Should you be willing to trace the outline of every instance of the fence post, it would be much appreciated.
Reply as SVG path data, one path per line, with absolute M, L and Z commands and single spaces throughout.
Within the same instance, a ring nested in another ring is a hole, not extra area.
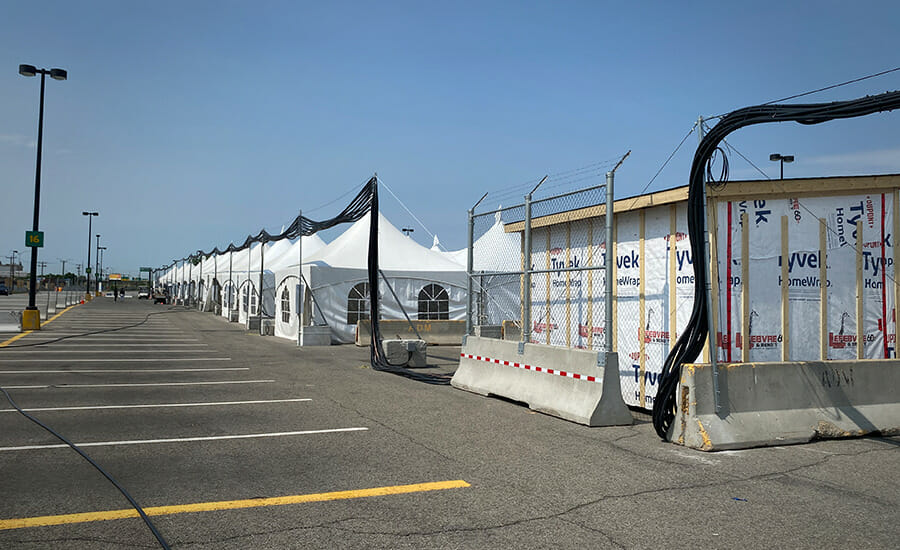
M 605 276 L 605 298 L 604 353 L 600 354 L 605 364 L 605 355 L 613 352 L 613 292 L 614 287 L 613 272 L 613 256 L 614 206 L 614 170 L 606 173 L 606 178 L 605 243 L 606 249 L 604 266 Z
M 466 335 L 471 335 L 473 331 L 473 264 L 474 255 L 473 253 L 474 235 L 474 209 L 468 209 L 468 237 L 467 260 L 467 299 L 466 322 Z
M 522 319 L 521 340 L 519 349 L 522 354 L 524 351 L 524 343 L 530 341 L 531 329 L 531 278 L 532 264 L 531 259 L 532 239 L 531 228 L 532 206 L 532 193 L 525 195 L 524 247 L 524 269 L 523 278 L 524 280 L 522 298 Z

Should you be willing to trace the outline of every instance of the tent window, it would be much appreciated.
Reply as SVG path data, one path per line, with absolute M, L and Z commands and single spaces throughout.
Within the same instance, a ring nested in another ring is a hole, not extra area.
M 352 288 L 348 296 L 347 317 L 347 324 L 353 325 L 358 323 L 361 320 L 369 319 L 369 286 L 367 282 L 363 282 L 356 285 Z
M 419 294 L 418 301 L 418 320 L 445 320 L 449 319 L 449 299 L 447 291 L 441 286 L 437 284 L 429 284 L 422 288 Z
M 233 308 L 234 304 L 235 293 L 233 284 L 230 281 L 227 286 L 226 297 L 226 307 L 229 309 Z
M 285 323 L 290 323 L 290 293 L 286 285 L 281 295 L 281 301 L 282 321 Z
M 242 308 L 244 313 L 248 313 L 248 308 L 250 300 L 250 292 L 249 283 L 244 287 L 243 292 Z

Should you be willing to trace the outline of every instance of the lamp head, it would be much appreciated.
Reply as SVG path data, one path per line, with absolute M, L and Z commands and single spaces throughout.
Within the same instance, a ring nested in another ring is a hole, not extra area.
M 794 161 L 794 156 L 792 155 L 784 155 L 783 154 L 782 159 L 785 163 L 790 163 Z
M 31 77 L 36 76 L 37 72 L 37 68 L 32 65 L 23 64 L 19 64 L 19 74 L 23 76 Z
M 778 153 L 772 153 L 774 154 L 770 154 L 769 159 L 771 161 L 777 161 L 782 160 L 782 156 Z
M 50 75 L 53 79 L 61 81 L 67 80 L 67 71 L 63 69 L 54 68 L 50 70 Z

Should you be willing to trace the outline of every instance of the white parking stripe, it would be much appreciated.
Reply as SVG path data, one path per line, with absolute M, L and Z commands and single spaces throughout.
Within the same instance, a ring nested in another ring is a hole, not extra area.
M 0 371 L 0 374 L 29 374 L 90 373 L 148 373 L 171 372 L 201 372 L 224 371 L 247 371 L 251 369 L 244 367 L 234 367 L 232 368 L 198 368 L 176 369 L 90 369 L 68 370 L 6 370 Z
M 169 443 L 225 440 L 292 436 L 361 431 L 368 431 L 367 427 L 354 427 L 352 428 L 344 428 L 287 432 L 248 434 L 221 436 L 212 436 L 181 438 L 134 440 L 76 443 L 78 447 L 90 447 Z M 0 447 L 0 452 L 11 451 L 65 448 L 70 448 L 65 444 L 49 444 L 47 445 L 34 445 L 10 447 Z
M 47 363 L 50 362 L 54 363 L 63 362 L 157 362 L 210 361 L 231 361 L 230 357 L 220 358 L 207 358 L 203 357 L 191 358 L 128 358 L 102 359 L 90 359 L 88 358 L 82 359 L 20 359 L 12 358 L 5 360 L 0 355 L 0 363 L 7 361 L 20 363 L 29 362 Z
M 42 385 L 20 386 L 2 386 L 6 389 L 25 389 L 70 388 L 88 388 L 111 387 L 140 387 L 163 386 L 177 386 L 210 385 L 244 384 L 255 383 L 271 383 L 276 381 L 272 379 L 264 380 L 249 380 L 227 381 L 197 382 L 180 382 L 158 383 L 124 383 L 114 384 L 62 384 Z
M 6 348 L 1 352 L 4 356 L 15 353 L 22 354 L 102 354 L 104 350 L 58 350 L 54 348 L 32 349 L 17 351 L 13 348 Z M 206 353 L 210 350 L 202 349 L 197 350 L 185 349 L 179 349 L 175 350 L 169 349 L 145 349 L 141 350 L 116 350 L 115 353 L 139 353 L 143 354 L 154 353 Z M 0 361 L 2 361 L 2 356 L 0 356 Z
M 116 405 L 81 406 L 59 407 L 29 408 L 22 409 L 27 412 L 44 412 L 65 411 L 88 410 L 125 409 L 189 407 L 216 406 L 225 406 L 251 404 L 269 404 L 282 403 L 305 402 L 313 401 L 309 398 L 294 398 L 290 399 L 260 400 L 221 402 L 174 403 L 150 404 Z M 0 409 L 0 413 L 7 412 L 19 412 L 15 409 Z
M 112 344 L 96 343 L 86 343 L 86 344 L 71 342 L 73 343 L 61 343 L 57 345 L 53 345 L 52 348 L 46 347 L 39 348 L 30 345 L 28 349 L 59 350 L 65 348 L 79 348 L 96 347 L 100 348 L 121 347 L 160 347 L 164 346 L 169 347 L 206 347 L 210 344 L 202 343 L 171 343 L 167 342 L 157 343 L 133 343 L 129 344 L 123 343 Z M 17 346 L 13 345 L 3 349 L 5 350 L 1 353 L 8 353 L 8 350 L 14 350 Z
M 12 353 L 39 353 L 42 355 L 48 353 L 103 353 L 103 349 L 97 350 L 86 349 L 84 350 L 60 350 L 53 348 L 32 349 L 19 351 L 15 351 L 15 345 L 11 348 L 7 348 L 2 351 L 3 355 L 8 355 Z M 117 353 L 205 353 L 209 351 L 204 349 L 139 349 L 133 350 L 121 349 L 114 352 Z M 3 361 L 2 357 L 0 357 L 0 361 Z

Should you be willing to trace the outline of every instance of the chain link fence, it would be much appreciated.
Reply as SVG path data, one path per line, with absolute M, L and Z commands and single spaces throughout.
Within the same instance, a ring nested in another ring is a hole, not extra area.
M 470 284 L 468 322 L 469 333 L 514 340 L 568 347 L 606 351 L 607 306 L 605 267 L 607 242 L 605 210 L 606 186 L 602 185 L 535 200 L 528 195 L 524 204 L 476 214 L 470 214 L 469 269 Z

